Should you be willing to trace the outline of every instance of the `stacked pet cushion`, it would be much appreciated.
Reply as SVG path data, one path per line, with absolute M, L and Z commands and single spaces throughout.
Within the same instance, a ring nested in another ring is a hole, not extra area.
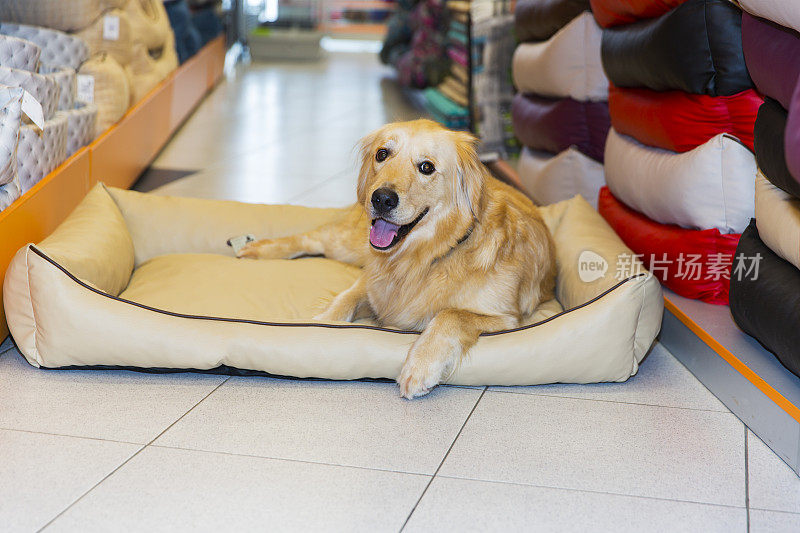
M 753 127 L 762 99 L 755 91 L 745 66 L 741 32 L 741 10 L 726 0 L 591 0 L 595 15 L 602 26 L 602 63 L 610 80 L 609 107 L 612 128 L 605 150 L 605 178 L 608 185 L 601 211 L 634 251 L 644 255 L 646 264 L 667 257 L 669 264 L 652 272 L 678 294 L 717 304 L 727 304 L 730 267 L 739 233 L 745 229 L 754 211 L 754 189 L 757 170 L 753 154 Z M 682 267 L 692 257 L 699 276 Z
M 114 124 L 124 115 L 128 108 L 131 100 L 128 79 L 124 69 L 112 58 L 105 54 L 101 54 L 92 58 L 84 63 L 79 70 L 79 75 L 90 76 L 93 81 L 93 102 L 97 108 L 97 115 L 94 135 L 98 136 Z
M 35 72 L 12 68 L 0 67 L 0 85 L 15 87 L 21 87 L 33 96 L 41 105 L 46 119 L 52 117 L 58 108 L 59 96 L 59 86 L 54 76 L 39 74 Z
M 10 36 L 4 35 L 0 35 L 0 66 L 10 68 L 34 71 L 38 69 L 41 48 L 34 43 Z
M 24 194 L 43 178 L 61 164 L 67 157 L 66 149 L 67 145 L 67 118 L 63 113 L 59 113 L 44 122 L 44 126 L 41 130 L 31 123 L 20 128 L 17 154 L 18 166 L 18 174 L 21 191 Z
M 98 14 L 110 9 L 121 7 L 129 0 L 4 0 L 0 4 L 0 20 L 11 21 L 69 32 L 80 30 L 90 25 L 96 18 Z
M 0 26 L 0 33 L 16 37 L 36 44 L 41 50 L 40 60 L 45 64 L 63 66 L 77 70 L 89 57 L 89 50 L 87 45 L 82 39 L 57 30 L 21 24 L 2 22 Z
M 800 376 L 800 336 L 796 325 L 800 311 L 800 203 L 800 54 L 800 13 L 795 2 L 748 0 L 741 3 L 749 13 L 744 14 L 742 26 L 745 57 L 756 87 L 768 97 L 759 110 L 754 133 L 755 154 L 760 173 L 756 183 L 755 204 L 755 219 L 742 236 L 736 255 L 757 263 L 756 275 L 738 272 L 736 262 L 731 274 L 731 311 L 738 325 L 773 353 L 790 370 Z
M 529 0 L 519 4 L 515 13 L 517 35 L 540 41 L 524 42 L 517 47 L 513 59 L 513 78 L 519 92 L 512 102 L 512 121 L 515 134 L 523 146 L 519 167 L 520 179 L 528 194 L 538 202 L 554 203 L 581 193 L 595 207 L 599 188 L 603 184 L 602 167 L 606 137 L 610 126 L 607 98 L 608 81 L 603 72 L 600 57 L 601 31 L 590 13 L 588 0 Z
M 642 87 L 660 91 L 679 90 L 695 94 L 706 94 L 712 96 L 736 94 L 752 87 L 743 56 L 741 40 L 741 11 L 728 0 L 689 0 L 658 18 L 645 20 L 632 24 L 604 29 L 602 39 L 602 62 L 609 79 L 618 87 Z

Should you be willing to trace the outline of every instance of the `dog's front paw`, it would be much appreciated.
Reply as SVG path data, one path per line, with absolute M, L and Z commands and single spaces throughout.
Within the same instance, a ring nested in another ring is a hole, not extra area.
M 241 258 L 258 259 L 260 255 L 260 251 L 259 249 L 263 243 L 259 242 L 251 242 L 240 248 L 236 253 L 236 257 Z
M 415 357 L 412 352 L 405 362 L 397 379 L 397 382 L 400 388 L 400 393 L 402 397 L 409 399 L 426 395 L 435 387 L 439 384 L 443 371 L 443 365 L 438 361 L 431 361 L 421 357 Z

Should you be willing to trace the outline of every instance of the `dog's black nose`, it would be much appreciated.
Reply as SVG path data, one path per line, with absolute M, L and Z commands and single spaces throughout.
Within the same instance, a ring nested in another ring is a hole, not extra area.
M 397 207 L 399 200 L 397 193 L 388 188 L 379 188 L 372 193 L 371 202 L 377 214 L 385 214 Z

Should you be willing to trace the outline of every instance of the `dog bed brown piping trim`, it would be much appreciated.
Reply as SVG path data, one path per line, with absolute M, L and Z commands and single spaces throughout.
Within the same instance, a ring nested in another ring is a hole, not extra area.
M 243 319 L 183 314 L 155 308 L 108 294 L 85 283 L 71 273 L 65 268 L 49 257 L 34 245 L 29 245 L 30 249 L 35 253 L 53 265 L 81 286 L 99 295 L 147 310 L 180 318 L 251 324 L 256 325 L 287 327 L 318 327 L 336 329 L 365 329 L 404 334 L 420 334 L 420 331 L 391 329 L 383 327 L 359 324 L 294 323 L 267 322 L 248 319 Z M 511 329 L 492 332 L 483 332 L 480 336 L 492 336 L 520 331 L 547 323 L 563 315 L 587 306 L 613 291 L 629 281 L 650 274 L 640 273 L 623 280 L 592 299 L 578 306 L 561 312 L 537 323 L 530 324 Z

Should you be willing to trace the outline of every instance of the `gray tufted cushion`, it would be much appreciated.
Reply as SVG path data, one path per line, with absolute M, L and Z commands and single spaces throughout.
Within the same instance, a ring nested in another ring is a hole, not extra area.
M 49 65 L 67 66 L 76 70 L 89 58 L 89 50 L 87 44 L 79 38 L 60 31 L 27 25 L 2 22 L 0 26 L 0 34 L 10 35 L 33 42 L 42 49 L 40 61 Z
M 0 212 L 21 196 L 21 192 L 18 181 L 15 178 L 13 181 L 4 185 L 0 186 Z
M 8 184 L 16 179 L 16 152 L 20 125 L 22 114 L 21 107 L 23 95 L 22 89 L 0 86 L 0 185 Z
M 19 183 L 23 194 L 51 172 L 66 159 L 67 133 L 67 116 L 59 111 L 54 118 L 46 121 L 42 130 L 34 125 L 25 125 L 20 128 L 17 152 L 17 167 Z
M 108 53 L 122 66 L 127 65 L 131 59 L 131 51 L 134 40 L 134 35 L 127 14 L 121 10 L 115 9 L 101 14 L 90 25 L 74 34 L 86 42 L 90 51 L 90 57 L 102 52 Z M 119 34 L 117 40 L 108 40 L 104 38 L 104 22 L 106 16 L 119 17 Z
M 23 39 L 6 35 L 0 35 L 0 66 L 31 71 L 36 71 L 38 66 L 41 53 L 41 48 L 34 43 Z
M 84 28 L 97 18 L 99 14 L 111 8 L 118 8 L 124 6 L 127 0 L 1 0 L 0 5 L 0 20 L 4 20 L 56 29 L 63 31 L 74 31 Z
M 42 64 L 39 69 L 39 73 L 48 76 L 55 80 L 59 87 L 59 98 L 57 106 L 57 110 L 70 110 L 74 108 L 76 92 L 77 88 L 76 73 L 73 68 Z
M 78 101 L 75 104 L 75 108 L 71 110 L 63 112 L 67 117 L 67 138 L 66 157 L 73 155 L 76 151 L 90 143 L 95 139 L 95 126 L 97 117 L 98 109 L 96 105 Z
M 110 56 L 103 54 L 92 58 L 82 65 L 79 74 L 92 76 L 94 80 L 94 102 L 97 106 L 98 110 L 95 132 L 95 136 L 98 136 L 115 123 L 124 115 L 130 105 L 130 90 L 128 80 L 124 69 Z
M 4 67 L 0 67 L 0 85 L 4 85 L 12 87 L 21 87 L 28 92 L 41 104 L 45 119 L 52 118 L 58 108 L 59 86 L 53 77 L 23 70 Z

